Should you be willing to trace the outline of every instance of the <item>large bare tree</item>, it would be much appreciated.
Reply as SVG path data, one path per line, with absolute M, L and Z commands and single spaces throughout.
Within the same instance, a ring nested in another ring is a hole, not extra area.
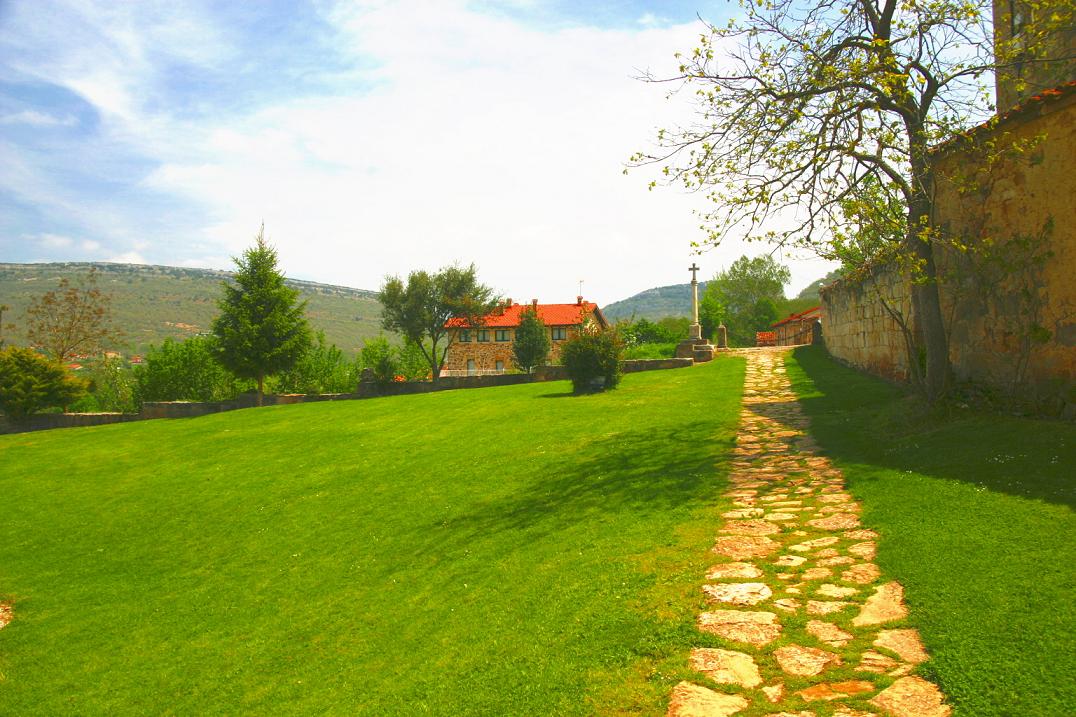
M 794 0 L 742 0 L 742 18 L 723 27 L 707 24 L 696 48 L 680 57 L 679 74 L 666 78 L 647 76 L 648 80 L 679 83 L 692 92 L 694 122 L 658 131 L 657 149 L 636 154 L 633 164 L 658 164 L 668 182 L 706 193 L 716 206 L 706 213 L 707 243 L 717 244 L 728 232 L 833 254 L 832 237 L 847 229 L 848 203 L 878 201 L 885 207 L 896 201 L 904 214 L 898 242 L 884 256 L 912 275 L 912 305 L 918 328 L 914 336 L 926 359 L 922 385 L 929 399 L 944 393 L 949 371 L 948 349 L 938 290 L 935 248 L 944 240 L 933 221 L 936 178 L 931 160 L 931 148 L 991 116 L 994 71 L 1013 73 L 1031 64 L 1072 62 L 1064 50 L 1051 56 L 1057 35 L 1072 32 L 1074 0 L 1018 3 L 1026 16 L 1015 35 L 994 43 L 992 3 L 982 0 L 827 0 L 805 3 Z
M 96 354 L 106 346 L 121 340 L 121 333 L 111 324 L 111 296 L 101 291 L 97 285 L 97 272 L 93 267 L 89 273 L 73 284 L 68 278 L 61 278 L 58 287 L 33 299 L 26 311 L 27 334 L 31 344 L 56 361 L 64 362 L 75 356 Z

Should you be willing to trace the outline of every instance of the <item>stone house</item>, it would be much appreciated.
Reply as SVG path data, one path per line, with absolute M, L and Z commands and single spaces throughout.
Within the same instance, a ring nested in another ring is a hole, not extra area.
M 441 376 L 483 375 L 501 373 L 515 368 L 513 352 L 515 334 L 525 310 L 534 308 L 550 333 L 551 345 L 550 362 L 556 362 L 564 341 L 578 333 L 588 323 L 605 329 L 609 324 L 596 304 L 579 297 L 571 304 L 539 304 L 536 299 L 526 306 L 508 299 L 483 320 L 479 327 L 471 327 L 462 319 L 451 319 L 447 325 L 450 329 L 450 342 Z
M 786 346 L 809 344 L 813 343 L 814 325 L 821 317 L 821 306 L 815 306 L 801 312 L 795 313 L 775 323 L 771 327 L 775 335 L 775 345 Z

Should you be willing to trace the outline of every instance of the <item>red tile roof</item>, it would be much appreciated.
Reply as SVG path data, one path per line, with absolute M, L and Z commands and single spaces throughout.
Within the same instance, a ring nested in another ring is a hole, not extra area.
M 821 314 L 821 306 L 817 306 L 808 309 L 801 312 L 792 314 L 784 319 L 771 325 L 771 328 L 775 328 L 784 324 L 797 321 L 811 320 L 820 316 Z
M 580 304 L 575 303 L 567 304 L 538 304 L 538 314 L 543 323 L 549 326 L 570 326 L 583 324 L 584 317 L 597 311 L 600 323 L 605 324 L 604 317 L 600 313 L 597 304 L 585 301 Z M 483 324 L 483 328 L 510 328 L 519 326 L 522 315 L 524 311 L 531 308 L 531 304 L 521 304 L 515 303 L 510 306 L 505 306 L 502 311 L 496 311 L 486 317 Z M 463 319 L 451 319 L 445 325 L 451 327 L 467 327 L 467 322 Z

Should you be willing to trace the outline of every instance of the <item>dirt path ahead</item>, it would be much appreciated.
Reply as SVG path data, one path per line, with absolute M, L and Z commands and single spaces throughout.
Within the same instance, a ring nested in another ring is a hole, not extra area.
M 683 681 L 672 692 L 668 717 L 724 717 L 740 713 L 795 717 L 864 717 L 868 715 L 902 717 L 946 717 L 951 712 L 937 686 L 911 673 L 928 658 L 916 630 L 908 626 L 901 584 L 883 575 L 874 561 L 877 533 L 860 525 L 860 507 L 844 489 L 843 476 L 817 450 L 806 430 L 808 424 L 783 368 L 786 349 L 743 350 L 748 362 L 742 417 L 727 495 L 735 508 L 725 513 L 713 550 L 717 557 L 703 588 L 711 607 L 697 618 L 700 631 L 721 637 L 722 648 L 696 648 L 690 657 L 693 668 L 722 687 L 718 689 Z

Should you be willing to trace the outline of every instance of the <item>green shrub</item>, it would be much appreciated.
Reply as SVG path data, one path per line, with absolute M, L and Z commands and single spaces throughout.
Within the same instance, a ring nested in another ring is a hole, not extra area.
M 305 394 L 344 393 L 355 391 L 358 382 L 360 366 L 358 361 L 349 361 L 335 344 L 327 346 L 324 332 L 319 331 L 315 340 L 306 350 L 293 367 L 283 372 L 271 383 L 275 391 L 281 393 L 301 393 Z
M 569 374 L 575 393 L 583 393 L 598 390 L 607 390 L 615 388 L 619 382 L 623 344 L 618 332 L 614 330 L 584 331 L 574 336 L 564 343 L 561 350 L 561 359 Z
M 392 382 L 397 374 L 398 364 L 398 354 L 384 337 L 366 341 L 361 351 L 360 360 L 363 369 L 369 369 L 373 372 L 375 381 L 380 384 L 385 385 Z
M 76 412 L 110 412 L 133 413 L 139 411 L 140 403 L 137 399 L 137 388 L 134 372 L 120 360 L 113 357 L 95 362 L 83 373 L 83 377 L 89 380 L 88 393 L 75 403 L 69 406 L 69 410 Z
M 624 360 L 639 359 L 655 359 L 674 358 L 678 343 L 643 343 L 626 347 L 623 354 Z
M 167 338 L 160 347 L 151 347 L 145 358 L 145 363 L 135 371 L 137 401 L 220 401 L 232 399 L 248 386 L 250 382 L 240 382 L 215 359 L 214 338 L 206 336 L 198 336 L 179 342 Z
M 9 347 L 0 351 L 0 407 L 12 421 L 22 421 L 42 409 L 54 407 L 64 407 L 78 399 L 86 390 L 86 383 L 71 374 L 60 364 L 47 359 L 28 348 Z

